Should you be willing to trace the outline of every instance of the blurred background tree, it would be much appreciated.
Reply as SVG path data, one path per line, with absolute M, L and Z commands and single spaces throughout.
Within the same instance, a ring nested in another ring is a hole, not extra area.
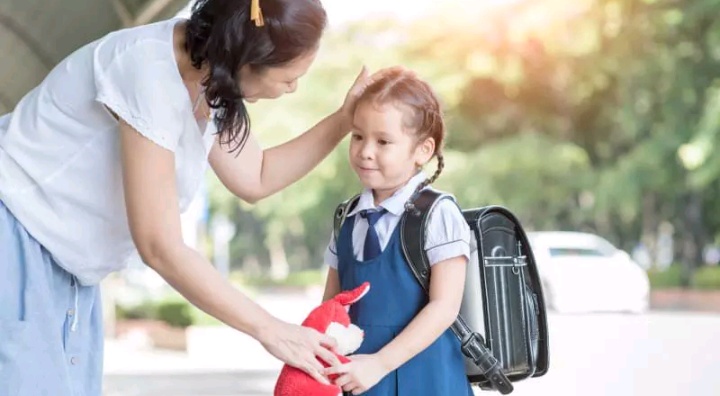
M 720 156 L 712 155 L 720 136 L 720 92 L 717 80 L 720 55 L 720 28 L 714 16 L 720 9 L 720 0 L 581 0 L 573 2 L 547 0 L 492 7 L 450 2 L 420 18 L 404 21 L 376 18 L 329 31 L 316 64 L 295 94 L 274 102 L 265 102 L 252 106 L 253 128 L 267 147 L 295 135 L 337 107 L 362 63 L 373 69 L 394 64 L 405 64 L 431 83 L 442 98 L 448 119 L 447 168 L 436 186 L 453 192 L 464 207 L 503 204 L 516 212 L 529 230 L 573 230 L 597 232 L 628 252 L 641 242 L 650 249 L 651 257 L 658 257 L 662 232 L 671 233 L 675 248 L 671 260 L 683 265 L 683 282 L 689 284 L 693 271 L 703 263 L 703 248 L 716 242 L 718 231 Z M 237 234 L 232 243 L 232 267 L 263 275 L 321 268 L 323 252 L 330 236 L 333 210 L 337 204 L 361 189 L 347 162 L 347 142 L 343 143 L 315 172 L 289 189 L 250 207 L 213 188 L 212 211 L 224 210 L 237 224 Z

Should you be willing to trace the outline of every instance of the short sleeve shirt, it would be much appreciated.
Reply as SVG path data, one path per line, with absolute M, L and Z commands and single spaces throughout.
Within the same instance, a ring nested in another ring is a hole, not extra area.
M 174 51 L 173 29 L 182 19 L 172 19 L 152 24 L 116 31 L 79 49 L 57 65 L 41 83 L 21 100 L 12 113 L 0 117 L 0 199 L 23 225 L 54 257 L 59 264 L 85 284 L 96 284 L 109 273 L 123 268 L 127 259 L 136 252 L 129 230 L 123 192 L 118 121 L 112 113 L 121 118 L 152 142 L 174 153 L 179 206 L 181 211 L 187 208 L 198 190 L 206 168 L 208 155 L 214 139 L 214 125 L 201 131 L 193 115 L 192 104 L 177 67 Z

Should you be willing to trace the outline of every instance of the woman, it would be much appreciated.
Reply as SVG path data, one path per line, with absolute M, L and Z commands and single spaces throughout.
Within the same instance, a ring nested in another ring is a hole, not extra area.
M 325 11 L 317 0 L 264 0 L 259 4 L 250 0 L 199 0 L 189 20 L 176 19 L 114 32 L 76 51 L 54 68 L 42 83 L 23 98 L 12 113 L 0 118 L 0 302 L 0 395 L 100 395 L 102 372 L 102 331 L 98 284 L 109 273 L 122 269 L 127 258 L 137 250 L 144 261 L 192 303 L 232 327 L 257 339 L 275 357 L 325 382 L 316 356 L 335 364 L 333 339 L 312 330 L 280 321 L 231 286 L 206 259 L 183 243 L 179 219 L 198 187 L 208 162 L 223 184 L 239 198 L 253 202 L 279 191 L 305 175 L 335 147 L 348 131 L 356 98 L 373 79 L 363 71 L 351 88 L 342 107 L 302 135 L 282 145 L 263 151 L 252 135 L 245 102 L 276 98 L 296 90 L 297 82 L 313 62 L 326 21 Z

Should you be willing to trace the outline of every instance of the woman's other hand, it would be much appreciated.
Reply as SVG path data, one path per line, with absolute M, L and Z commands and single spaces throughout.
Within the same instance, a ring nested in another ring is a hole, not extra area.
M 336 346 L 336 340 L 311 328 L 286 323 L 278 320 L 268 329 L 261 333 L 258 339 L 267 351 L 280 360 L 307 373 L 316 380 L 324 384 L 329 384 L 327 377 L 323 375 L 324 366 L 317 360 L 319 358 L 331 365 L 339 365 L 340 361 L 332 351 Z

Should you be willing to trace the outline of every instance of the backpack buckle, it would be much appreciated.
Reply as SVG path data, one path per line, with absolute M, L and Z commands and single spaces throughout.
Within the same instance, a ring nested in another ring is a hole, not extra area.
M 343 218 L 347 210 L 345 205 L 340 205 L 342 206 L 338 207 L 335 213 L 335 217 L 339 219 Z
M 406 212 L 410 213 L 415 216 L 419 216 L 421 215 L 421 211 L 416 207 L 412 200 L 409 200 L 409 201 L 405 203 L 404 208 Z
M 461 349 L 464 355 L 471 359 L 474 362 L 485 372 L 487 368 L 480 365 L 480 360 L 483 354 L 489 354 L 489 351 L 484 346 L 484 340 L 481 335 L 475 332 L 471 332 L 462 340 Z
M 474 362 L 484 375 L 485 375 L 497 367 L 498 367 L 499 363 L 495 357 L 485 345 L 483 337 L 475 331 L 466 336 L 461 345 L 461 349 L 463 353 Z
M 513 388 L 512 384 L 503 371 L 502 367 L 497 359 L 485 345 L 482 336 L 476 332 L 472 332 L 464 338 L 461 345 L 461 349 L 464 354 L 474 362 L 491 385 L 490 389 L 498 390 L 502 394 L 508 394 L 512 392 Z

